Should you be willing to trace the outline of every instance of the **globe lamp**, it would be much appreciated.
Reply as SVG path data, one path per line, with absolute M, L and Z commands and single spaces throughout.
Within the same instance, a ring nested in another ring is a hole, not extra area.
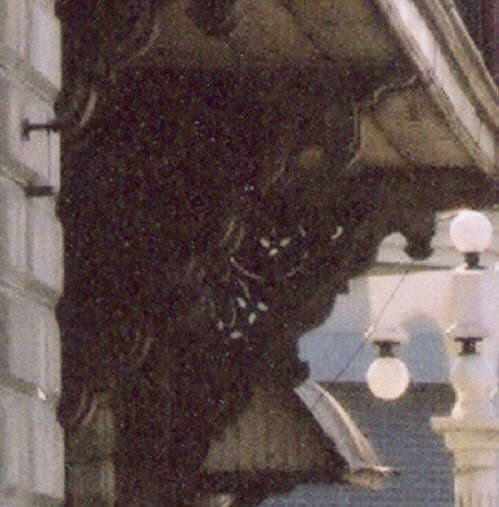
M 388 401 L 397 399 L 404 394 L 408 387 L 410 375 L 404 362 L 395 357 L 378 357 L 370 366 L 367 372 L 366 377 L 367 383 L 370 390 L 377 398 Z
M 490 222 L 486 216 L 478 211 L 470 210 L 461 210 L 454 218 L 451 222 L 449 231 L 451 240 L 456 249 L 464 254 L 468 270 L 479 268 L 479 255 L 489 247 L 492 235 L 492 227 Z
M 407 337 L 398 335 L 394 330 L 390 330 L 367 337 L 368 341 L 372 343 L 378 347 L 378 356 L 368 369 L 366 376 L 366 380 L 369 388 L 373 395 L 379 399 L 388 401 L 397 399 L 404 394 L 409 384 L 410 377 L 409 372 L 405 363 L 394 355 L 393 350 L 394 346 L 408 341 Z

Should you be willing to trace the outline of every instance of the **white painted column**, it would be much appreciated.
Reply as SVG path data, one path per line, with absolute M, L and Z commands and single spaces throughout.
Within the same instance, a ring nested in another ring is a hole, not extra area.
M 499 271 L 466 270 L 458 267 L 453 273 L 454 293 L 455 324 L 447 331 L 448 347 L 451 365 L 450 379 L 456 394 L 456 402 L 450 417 L 434 417 L 431 422 L 435 432 L 444 436 L 447 448 L 453 453 L 455 462 L 455 505 L 459 507 L 499 507 L 499 414 L 491 399 L 494 395 L 497 387 L 499 312 L 498 300 L 499 286 Z M 482 336 L 483 340 L 476 343 L 476 353 L 463 353 L 464 346 L 459 339 Z

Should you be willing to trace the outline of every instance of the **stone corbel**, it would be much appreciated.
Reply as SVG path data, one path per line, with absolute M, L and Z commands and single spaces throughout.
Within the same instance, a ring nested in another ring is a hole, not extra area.
M 461 203 L 463 196 L 483 195 L 488 183 L 463 171 L 371 167 L 366 158 L 356 172 L 346 170 L 353 133 L 349 104 L 327 104 L 327 93 L 319 101 L 314 87 L 281 73 L 281 89 L 264 92 L 256 75 L 232 77 L 183 72 L 176 81 L 172 71 L 144 85 L 141 77 L 118 82 L 106 113 L 93 119 L 87 138 L 69 147 L 72 157 L 65 173 L 59 209 L 66 235 L 67 271 L 65 292 L 58 309 L 64 346 L 64 392 L 59 412 L 66 427 L 72 422 L 87 422 L 92 414 L 91 396 L 105 390 L 111 391 L 118 436 L 116 466 L 121 498 L 136 492 L 126 479 L 138 471 L 146 495 L 159 484 L 164 485 L 161 504 L 174 504 L 179 495 L 185 495 L 187 505 L 197 491 L 193 480 L 211 439 L 243 411 L 257 385 L 276 383 L 291 389 L 305 378 L 308 370 L 298 359 L 296 345 L 301 335 L 327 318 L 337 293 L 372 264 L 381 240 L 391 232 L 402 231 L 409 240 L 409 252 L 421 256 L 428 253 L 433 229 L 432 212 Z M 166 102 L 151 99 L 152 90 Z
M 145 56 L 152 48 L 160 32 L 157 9 L 162 0 L 153 0 L 121 2 L 103 2 L 92 0 L 81 2 L 70 0 L 56 0 L 56 13 L 62 22 L 64 43 L 63 66 L 66 70 L 63 87 L 57 101 L 56 110 L 57 117 L 67 122 L 73 131 L 85 127 L 92 116 L 99 100 L 106 97 L 106 89 L 137 60 Z
M 232 16 L 232 9 L 237 0 L 191 0 L 187 9 L 187 13 L 197 27 L 199 27 L 206 35 L 215 36 L 225 36 L 235 27 L 236 23 Z

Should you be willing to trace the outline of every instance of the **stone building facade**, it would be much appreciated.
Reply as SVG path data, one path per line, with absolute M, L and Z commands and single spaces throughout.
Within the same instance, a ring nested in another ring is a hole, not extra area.
M 53 105 L 61 84 L 60 47 L 60 24 L 54 14 L 54 0 L 1 0 L 0 5 L 0 325 L 1 332 L 0 401 L 0 505 L 60 505 L 64 495 L 64 453 L 63 432 L 56 419 L 56 408 L 60 391 L 60 340 L 54 309 L 62 289 L 63 275 L 62 228 L 55 214 L 56 195 L 59 184 L 59 140 L 56 134 L 32 133 L 28 139 L 22 136 L 22 121 L 43 122 L 53 118 Z

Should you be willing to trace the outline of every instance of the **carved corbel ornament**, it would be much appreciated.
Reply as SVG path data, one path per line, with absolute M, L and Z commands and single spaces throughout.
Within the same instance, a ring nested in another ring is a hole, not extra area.
M 219 37 L 228 35 L 236 25 L 236 22 L 232 16 L 232 9 L 237 0 L 191 0 L 187 10 L 187 14 L 197 27 L 199 28 L 207 35 Z
M 56 115 L 65 121 L 74 130 L 78 130 L 86 126 L 93 114 L 99 100 L 105 96 L 110 83 L 116 81 L 118 75 L 126 70 L 138 59 L 146 55 L 152 47 L 159 34 L 159 22 L 156 14 L 158 6 L 163 0 L 128 0 L 124 2 L 92 0 L 82 2 L 74 0 L 56 0 L 56 13 L 63 24 L 64 50 L 63 60 L 64 74 L 64 82 L 56 106 Z
M 384 236 L 398 230 L 409 236 L 409 252 L 428 253 L 433 227 L 431 213 L 483 196 L 490 183 L 472 171 L 456 170 L 364 168 L 355 174 L 345 170 L 353 131 L 349 107 L 310 100 L 312 110 L 301 109 L 292 92 L 287 96 L 296 109 L 289 111 L 289 103 L 247 102 L 261 90 L 253 80 L 238 80 L 223 90 L 214 77 L 202 75 L 209 83 L 200 91 L 200 76 L 183 74 L 168 102 L 156 101 L 149 88 L 131 87 L 92 128 L 89 139 L 75 150 L 61 193 L 60 216 L 65 227 L 67 262 L 65 293 L 58 307 L 63 345 L 65 378 L 60 413 L 64 424 L 87 421 L 92 412 L 91 394 L 110 389 L 117 419 L 122 421 L 118 471 L 142 467 L 145 488 L 165 484 L 164 505 L 174 505 L 178 494 L 194 495 L 196 484 L 191 484 L 211 439 L 246 407 L 255 386 L 275 381 L 291 389 L 308 374 L 297 356 L 296 346 L 301 334 L 325 320 L 337 295 L 352 277 L 368 269 Z M 165 80 L 159 75 L 157 88 L 164 98 Z

